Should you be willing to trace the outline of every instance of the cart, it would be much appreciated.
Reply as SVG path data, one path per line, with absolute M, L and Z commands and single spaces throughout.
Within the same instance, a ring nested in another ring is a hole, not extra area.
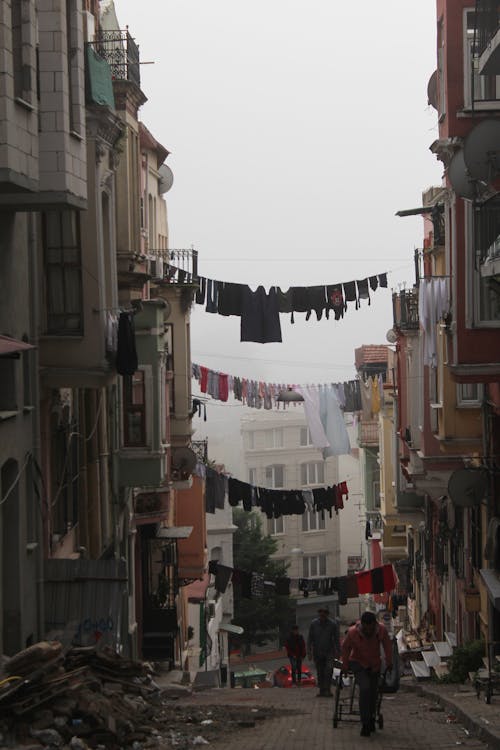
M 338 666 L 335 670 L 335 680 L 336 684 L 334 698 L 333 728 L 337 728 L 340 721 L 354 721 L 359 722 L 358 697 L 357 691 L 358 685 L 354 673 L 349 672 L 345 676 Z M 384 678 L 382 674 L 379 681 L 379 688 L 377 692 L 375 721 L 378 725 L 379 729 L 383 728 L 384 722 L 381 707 L 382 702 Z

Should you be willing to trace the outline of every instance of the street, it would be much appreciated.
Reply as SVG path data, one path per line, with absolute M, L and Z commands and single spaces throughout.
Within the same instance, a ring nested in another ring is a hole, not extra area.
M 350 716 L 339 722 L 338 727 L 333 729 L 333 699 L 317 698 L 315 688 L 285 689 L 274 688 L 262 689 L 215 689 L 193 694 L 188 700 L 188 704 L 197 706 L 222 705 L 238 705 L 247 709 L 273 708 L 277 711 L 271 718 L 258 721 L 258 711 L 254 712 L 256 718 L 254 726 L 239 728 L 230 736 L 226 735 L 210 739 L 210 745 L 213 750 L 225 750 L 229 747 L 236 747 L 241 750 L 302 750 L 306 747 L 316 750 L 329 750 L 333 747 L 343 750 L 371 747 L 387 750 L 426 750 L 430 747 L 443 748 L 461 747 L 466 748 L 487 748 L 486 744 L 474 737 L 459 723 L 454 715 L 444 710 L 431 700 L 411 692 L 401 691 L 397 694 L 385 696 L 381 709 L 384 721 L 383 730 L 378 730 L 368 738 L 360 737 L 360 727 L 356 717 Z M 203 736 L 202 726 L 199 734 Z

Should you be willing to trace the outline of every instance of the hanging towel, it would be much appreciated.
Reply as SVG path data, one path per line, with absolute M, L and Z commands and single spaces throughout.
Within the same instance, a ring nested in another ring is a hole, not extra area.
M 311 387 L 298 386 L 296 389 L 304 399 L 304 407 L 306 419 L 313 444 L 316 448 L 325 448 L 330 446 L 328 439 L 321 420 L 320 409 L 320 399 L 318 389 Z
M 323 449 L 323 459 L 333 456 L 340 455 L 349 455 L 351 451 L 351 447 L 343 415 L 338 404 L 333 388 L 330 386 L 324 386 L 319 388 L 319 402 L 320 418 L 328 443 Z

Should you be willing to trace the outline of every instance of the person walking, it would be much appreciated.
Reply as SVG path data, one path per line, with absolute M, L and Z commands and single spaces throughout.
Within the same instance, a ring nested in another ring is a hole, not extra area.
M 309 659 L 313 659 L 315 663 L 319 690 L 318 697 L 332 697 L 331 685 L 334 663 L 334 659 L 340 655 L 339 627 L 336 621 L 329 618 L 329 611 L 327 607 L 319 607 L 318 612 L 318 617 L 311 622 L 307 640 L 307 654 Z
M 392 670 L 392 643 L 385 626 L 377 621 L 374 613 L 366 610 L 361 617 L 360 622 L 350 627 L 342 643 L 342 671 L 346 674 L 349 670 L 354 674 L 359 691 L 359 710 L 361 725 L 361 736 L 370 736 L 371 732 L 375 731 L 375 719 L 378 688 L 382 663 L 381 650 L 385 657 L 385 665 L 388 670 Z
M 306 648 L 305 641 L 299 630 L 298 625 L 293 625 L 291 630 L 284 644 L 290 664 L 291 668 L 292 684 L 301 685 L 302 667 L 302 661 L 306 654 Z

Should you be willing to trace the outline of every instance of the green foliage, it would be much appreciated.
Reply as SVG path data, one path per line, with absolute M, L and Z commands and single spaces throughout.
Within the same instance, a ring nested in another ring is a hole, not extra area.
M 265 589 L 264 597 L 250 599 L 242 597 L 240 587 L 235 583 L 234 594 L 235 612 L 234 621 L 245 629 L 242 639 L 249 651 L 252 645 L 261 645 L 278 630 L 285 631 L 289 626 L 294 607 L 288 596 L 276 595 L 273 590 Z M 233 512 L 233 521 L 237 528 L 233 538 L 233 563 L 235 568 L 261 574 L 270 579 L 286 575 L 286 565 L 282 562 L 271 559 L 271 555 L 277 550 L 277 541 L 263 533 L 261 517 L 255 512 L 248 512 L 235 508 Z
M 485 645 L 483 640 L 474 640 L 455 648 L 448 662 L 449 671 L 447 675 L 440 680 L 442 682 L 459 683 L 463 683 L 469 678 L 469 672 L 475 672 L 483 666 L 483 657 L 485 654 Z

